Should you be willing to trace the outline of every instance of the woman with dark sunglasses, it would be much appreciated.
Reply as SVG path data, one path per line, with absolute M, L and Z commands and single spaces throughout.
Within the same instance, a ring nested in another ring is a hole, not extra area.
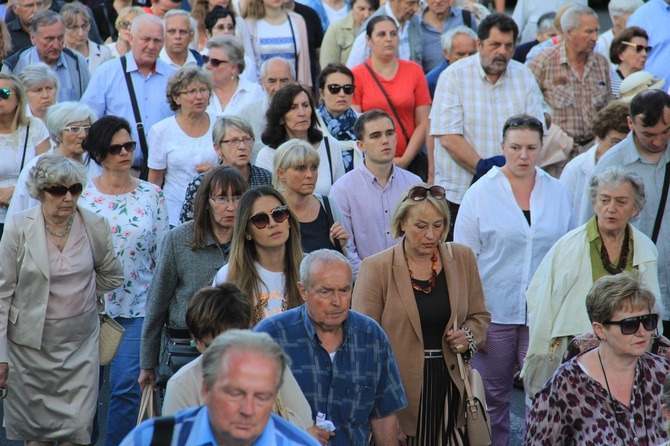
M 626 272 L 621 274 L 603 277 L 596 281 L 586 297 L 586 311 L 594 332 L 600 343 L 597 347 L 575 357 L 561 366 L 535 397 L 528 419 L 524 445 L 579 445 L 596 444 L 619 445 L 657 445 L 665 439 L 661 397 L 661 389 L 670 370 L 670 365 L 665 359 L 647 352 L 660 317 L 655 311 L 656 299 L 652 290 L 643 285 L 641 278 L 636 274 Z
M 136 142 L 131 139 L 131 127 L 125 119 L 114 116 L 105 116 L 92 125 L 82 145 L 92 160 L 102 168 L 102 175 L 90 179 L 78 202 L 82 207 L 107 218 L 110 223 L 114 249 L 123 266 L 124 274 L 124 285 L 104 295 L 104 311 L 125 328 L 125 334 L 118 352 L 110 366 L 110 411 L 107 421 L 106 444 L 119 444 L 136 423 L 140 400 L 140 393 L 137 378 L 140 372 L 139 361 L 140 339 L 148 292 L 155 266 L 158 261 L 163 238 L 167 234 L 169 227 L 166 202 L 161 189 L 156 185 L 137 179 L 130 174 L 134 150 L 138 149 Z
M 39 201 L 40 205 L 10 217 L 0 248 L 0 384 L 7 430 L 7 438 L 42 445 L 67 444 L 90 444 L 99 386 L 99 321 L 96 294 L 110 291 L 123 284 L 123 269 L 112 246 L 112 236 L 107 219 L 76 205 L 87 177 L 83 165 L 74 160 L 55 154 L 45 154 L 31 171 L 28 186 L 31 196 Z
M 254 306 L 253 325 L 265 318 L 286 310 L 300 306 L 303 302 L 298 289 L 300 263 L 302 259 L 302 251 L 300 241 L 300 225 L 296 216 L 289 208 L 283 196 L 274 188 L 267 186 L 261 186 L 248 190 L 240 199 L 234 225 L 230 256 L 227 264 L 218 271 L 214 279 L 213 286 L 226 282 L 234 283 L 250 298 Z
M 376 320 L 386 332 L 394 352 L 409 405 L 398 414 L 398 419 L 409 446 L 467 445 L 465 429 L 465 391 L 457 363 L 457 353 L 470 360 L 484 340 L 490 316 L 485 306 L 481 283 L 474 255 L 470 248 L 456 243 L 445 244 L 450 218 L 443 187 L 420 184 L 409 189 L 396 207 L 390 224 L 393 237 L 403 237 L 396 246 L 364 259 L 361 265 L 352 300 L 352 307 Z
M 454 240 L 471 247 L 476 256 L 487 306 L 492 318 L 487 334 L 486 344 L 472 360 L 473 367 L 481 373 L 485 388 L 494 445 L 508 443 L 510 424 L 510 397 L 516 365 L 522 369 L 529 341 L 528 319 L 526 303 L 526 289 L 538 265 L 554 243 L 575 226 L 568 194 L 563 185 L 537 166 L 543 138 L 543 125 L 537 118 L 522 114 L 509 117 L 503 127 L 501 147 L 505 162 L 503 168 L 495 167 L 469 188 L 462 201 L 455 224 Z

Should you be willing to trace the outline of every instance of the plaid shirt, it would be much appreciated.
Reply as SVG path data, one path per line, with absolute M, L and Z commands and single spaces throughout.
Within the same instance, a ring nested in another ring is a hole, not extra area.
M 280 344 L 291 359 L 291 369 L 312 409 L 312 415 L 315 420 L 317 412 L 325 413 L 327 419 L 333 422 L 336 428 L 335 435 L 328 443 L 332 446 L 367 445 L 370 432 L 369 419 L 388 416 L 406 407 L 407 402 L 393 354 L 387 336 L 376 322 L 368 317 L 350 310 L 344 325 L 344 340 L 332 360 L 324 348 L 306 312 L 306 305 L 302 306 L 265 319 L 255 326 L 254 331 L 267 332 Z
M 610 81 L 610 64 L 603 55 L 593 51 L 589 56 L 585 66 L 582 78 L 578 78 L 577 73 L 570 67 L 564 42 L 543 51 L 530 61 L 528 66 L 534 74 L 546 100 L 553 110 L 552 121 L 572 137 L 579 140 L 593 136 L 591 129 L 594 115 L 613 99 Z

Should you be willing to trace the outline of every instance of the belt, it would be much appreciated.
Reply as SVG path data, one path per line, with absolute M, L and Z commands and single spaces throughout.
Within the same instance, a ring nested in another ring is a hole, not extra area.
M 584 145 L 588 144 L 594 140 L 594 136 L 590 135 L 592 136 L 587 136 L 580 138 L 575 138 L 573 139 L 574 143 L 581 146 Z
M 439 358 L 443 357 L 443 353 L 442 350 L 424 350 L 424 358 Z

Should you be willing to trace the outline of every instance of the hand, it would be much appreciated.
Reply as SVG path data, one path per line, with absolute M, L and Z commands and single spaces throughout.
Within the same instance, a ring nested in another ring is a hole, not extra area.
M 209 171 L 211 168 L 215 167 L 215 164 L 209 163 L 197 163 L 195 167 L 196 167 L 196 169 L 197 173 L 201 173 Z
M 141 369 L 141 371 L 138 380 L 139 385 L 142 392 L 146 385 L 150 385 L 153 390 L 157 390 L 157 386 L 155 382 L 155 374 L 154 370 L 150 369 Z
M 5 188 L 0 188 L 0 206 L 4 207 L 8 207 L 12 198 L 15 188 L 14 186 L 10 186 Z
M 450 346 L 451 350 L 455 353 L 465 353 L 469 349 L 469 345 L 466 332 L 462 330 L 458 330 L 450 329 L 447 333 L 446 339 Z
M 330 229 L 330 238 L 332 243 L 335 239 L 339 240 L 342 247 L 346 245 L 349 239 L 349 235 L 346 229 L 339 222 L 335 222 Z
M 9 368 L 8 367 L 8 363 L 0 363 L 0 388 L 6 388 L 6 384 L 8 377 Z
M 334 432 L 329 432 L 314 425 L 306 430 L 308 433 L 319 441 L 319 443 L 323 445 L 327 445 L 330 438 L 334 436 Z

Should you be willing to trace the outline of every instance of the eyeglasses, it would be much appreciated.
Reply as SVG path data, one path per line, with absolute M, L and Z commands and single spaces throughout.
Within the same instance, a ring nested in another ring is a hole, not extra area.
M 76 135 L 80 134 L 83 130 L 84 133 L 88 133 L 91 127 L 90 125 L 82 126 L 76 125 L 72 125 L 74 126 L 67 126 L 62 129 L 70 132 L 71 134 Z
M 171 29 L 167 29 L 166 32 L 166 34 L 173 36 L 178 34 L 180 36 L 186 36 L 191 34 L 193 32 L 190 30 L 185 30 Z
M 56 197 L 60 197 L 65 196 L 69 191 L 72 196 L 81 194 L 83 187 L 81 183 L 76 183 L 68 187 L 63 185 L 56 185 L 49 187 L 44 187 L 43 191 L 47 192 L 51 195 Z
M 11 90 L 7 88 L 3 88 L 1 89 L 0 90 L 0 98 L 4 100 L 6 100 L 10 98 L 11 96 Z
M 220 65 L 225 63 L 229 63 L 229 61 L 212 58 L 208 56 L 204 55 L 203 60 L 204 64 L 211 63 L 211 65 L 215 68 L 216 68 Z
M 221 140 L 220 143 L 221 145 L 231 147 L 238 147 L 241 142 L 243 142 L 245 146 L 250 146 L 254 144 L 255 140 L 250 137 L 242 138 L 244 139 L 237 138 L 226 140 Z
M 622 142 L 622 140 L 618 138 L 612 138 L 606 135 L 605 138 L 612 146 L 616 145 Z
M 408 193 L 405 199 L 409 198 L 415 201 L 420 201 L 425 200 L 428 194 L 429 194 L 434 198 L 438 200 L 444 200 L 446 196 L 445 190 L 442 186 L 430 186 L 432 187 L 416 186 L 411 188 Z
M 331 84 L 327 85 L 327 87 L 328 91 L 332 94 L 338 94 L 342 89 L 346 95 L 350 95 L 354 93 L 355 87 L 355 85 L 351 84 L 340 85 L 338 84 Z
M 111 145 L 110 144 L 108 151 L 109 155 L 116 155 L 120 154 L 120 153 L 123 148 L 127 152 L 133 152 L 136 148 L 137 143 L 134 141 L 129 141 L 123 144 Z
M 215 203 L 218 205 L 226 204 L 225 205 L 233 204 L 238 205 L 241 198 L 241 196 L 234 196 L 230 197 L 224 196 L 210 196 L 209 198 Z
M 290 214 L 289 208 L 286 204 L 282 206 L 279 206 L 273 209 L 270 213 L 260 212 L 250 217 L 249 216 L 249 220 L 255 227 L 259 229 L 263 229 L 269 225 L 270 221 L 270 216 L 277 223 L 283 223 L 289 218 Z
M 635 47 L 637 53 L 641 53 L 643 50 L 647 52 L 648 55 L 652 50 L 652 46 L 647 46 L 640 44 L 635 44 L 631 42 L 623 41 L 621 42 L 624 44 L 633 47 Z
M 536 118 L 532 117 L 520 117 L 516 118 L 511 118 L 506 121 L 503 127 L 503 131 L 502 133 L 504 138 L 506 133 L 509 128 L 528 127 L 535 129 L 537 129 L 541 132 L 543 132 L 543 125 L 541 121 Z
M 66 29 L 69 31 L 75 32 L 75 33 L 81 30 L 82 31 L 87 33 L 89 30 L 91 26 L 90 23 L 88 23 L 83 25 L 77 26 L 68 26 Z
M 194 98 L 199 94 L 204 97 L 205 96 L 210 94 L 210 90 L 206 88 L 202 88 L 198 89 L 194 89 L 186 91 L 183 91 L 178 94 L 183 95 L 189 98 Z
M 650 313 L 645 315 L 627 318 L 617 321 L 607 321 L 602 324 L 607 325 L 619 325 L 622 334 L 627 335 L 635 334 L 638 330 L 641 323 L 646 331 L 654 331 L 657 327 L 659 315 Z
M 119 28 L 123 29 L 127 29 L 131 26 L 132 22 L 133 21 L 123 21 L 119 22 Z
M 218 25 L 213 27 L 214 30 L 221 31 L 233 31 L 235 30 L 235 26 L 231 24 L 225 25 L 221 24 L 223 25 Z

